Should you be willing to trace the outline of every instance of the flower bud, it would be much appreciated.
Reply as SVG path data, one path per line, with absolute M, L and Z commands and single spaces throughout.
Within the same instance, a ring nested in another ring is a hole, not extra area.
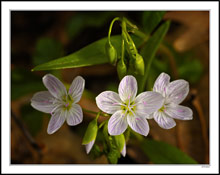
M 123 60 L 121 58 L 117 64 L 117 71 L 120 81 L 127 73 L 127 68 Z
M 121 154 L 125 157 L 126 153 L 126 145 L 125 138 L 123 134 L 119 135 L 117 135 L 113 136 L 115 142 L 118 149 Z
M 117 58 L 117 52 L 114 46 L 109 42 L 107 42 L 105 46 L 106 53 L 110 63 L 114 65 L 116 64 Z
M 135 58 L 134 56 L 135 61 L 134 59 L 134 65 L 135 71 L 137 74 L 144 75 L 145 70 L 145 66 L 143 58 L 140 54 L 137 54 Z
M 82 144 L 85 145 L 86 145 L 86 150 L 87 154 L 89 153 L 93 146 L 97 135 L 98 129 L 97 123 L 97 119 L 93 119 L 95 120 L 92 120 L 89 124 L 85 134 L 83 138 Z

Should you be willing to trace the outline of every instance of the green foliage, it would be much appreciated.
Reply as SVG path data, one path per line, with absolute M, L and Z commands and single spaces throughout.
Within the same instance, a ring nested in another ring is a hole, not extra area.
M 90 156 L 94 159 L 95 159 L 101 156 L 102 154 L 102 153 L 98 145 L 96 144 L 94 144 L 89 154 L 90 154 Z
M 105 123 L 104 127 L 103 128 L 103 134 L 105 142 L 104 143 L 104 152 L 107 157 L 108 161 L 112 164 L 116 164 L 121 155 L 120 156 L 120 151 L 123 140 L 121 141 L 119 141 L 119 139 L 123 139 L 124 136 L 109 136 L 108 133 L 108 123 Z
M 27 105 L 22 106 L 21 111 L 21 113 L 22 119 L 26 126 L 30 132 L 32 136 L 36 136 L 39 131 L 41 130 L 43 121 L 43 113 L 36 110 L 33 110 L 33 109 L 29 104 Z
M 98 130 L 97 119 L 95 119 L 91 121 L 88 126 L 85 134 L 83 138 L 82 144 L 84 145 L 87 144 L 92 141 L 96 139 L 97 134 Z
M 76 13 L 68 22 L 66 28 L 68 35 L 70 38 L 74 38 L 84 29 L 90 27 L 102 27 L 106 22 L 107 21 L 111 18 L 117 14 L 117 12 L 103 12 L 101 16 L 100 13 L 101 12 L 76 12 Z
M 202 65 L 200 61 L 196 59 L 190 60 L 191 59 L 188 59 L 184 60 L 182 65 L 180 65 L 178 69 L 179 77 L 187 80 L 191 82 L 191 83 L 195 83 L 199 81 L 198 80 L 202 77 L 201 76 L 203 69 Z
M 52 60 L 60 57 L 63 56 L 64 52 L 62 44 L 58 41 L 54 39 L 50 38 L 41 38 L 37 41 L 35 51 L 33 58 L 33 61 L 34 65 L 37 65 L 45 63 Z
M 14 100 L 19 98 L 27 94 L 32 93 L 43 90 L 46 90 L 42 82 L 42 79 L 35 75 L 24 69 L 13 69 L 11 72 L 11 99 Z
M 147 35 L 151 34 L 151 32 L 155 29 L 162 19 L 165 13 L 165 11 L 145 11 L 144 13 L 143 11 L 142 22 L 143 28 L 145 32 Z
M 91 44 L 83 48 L 76 52 L 64 57 L 60 58 L 57 59 L 41 65 L 36 66 L 32 71 L 45 70 L 59 69 L 72 68 L 81 67 L 107 63 L 109 62 L 105 52 L 105 45 L 107 41 L 107 37 L 106 37 Z M 112 36 L 111 39 L 112 44 L 114 45 L 118 53 L 120 53 L 121 45 L 121 36 Z
M 146 86 L 147 79 L 149 74 L 149 71 L 151 67 L 152 62 L 155 56 L 157 49 L 158 51 L 159 46 L 168 30 L 170 25 L 170 22 L 168 21 L 164 23 L 154 32 L 154 34 L 149 39 L 146 44 L 145 44 L 140 52 L 144 59 L 145 65 L 147 65 L 146 67 L 144 76 L 137 76 L 138 82 L 139 93 L 144 91 Z
M 177 148 L 173 146 L 163 142 L 149 139 L 143 139 L 141 143 L 140 142 L 141 147 L 144 152 L 153 163 L 158 164 L 196 164 L 198 163 L 186 154 Z

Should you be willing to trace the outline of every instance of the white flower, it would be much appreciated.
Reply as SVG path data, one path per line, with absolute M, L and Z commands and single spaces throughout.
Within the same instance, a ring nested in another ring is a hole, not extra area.
M 68 125 L 73 126 L 78 124 L 82 122 L 83 118 L 82 108 L 77 104 L 76 103 L 80 101 L 82 94 L 84 89 L 85 81 L 82 77 L 79 76 L 74 79 L 69 89 L 68 94 L 65 87 L 61 81 L 54 76 L 50 74 L 48 74 L 43 77 L 43 82 L 46 87 L 49 91 L 42 91 L 35 94 L 31 100 L 31 106 L 36 109 L 42 112 L 49 113 L 52 115 L 52 116 L 49 122 L 48 128 L 47 130 L 48 134 L 52 134 L 58 130 L 63 124 L 66 120 Z
M 121 81 L 119 85 L 119 89 L 118 90 L 119 94 L 111 91 L 107 91 L 103 92 L 96 97 L 96 102 L 98 107 L 103 111 L 112 115 L 108 122 L 108 131 L 110 135 L 119 135 L 123 133 L 129 125 L 133 130 L 145 136 L 147 136 L 149 132 L 149 126 L 146 117 L 150 114 L 156 111 L 161 108 L 164 102 L 164 99 L 162 95 L 156 92 L 144 92 L 140 94 L 136 97 L 137 91 L 137 83 L 136 79 L 132 76 L 125 76 Z
M 170 82 L 170 77 L 169 75 L 165 73 L 161 73 L 160 75 L 155 82 L 153 89 L 153 91 L 160 93 L 165 97 L 165 100 L 163 106 L 157 111 L 152 114 L 150 118 L 154 118 L 154 120 L 158 123 L 161 128 L 168 129 L 173 128 L 176 124 L 174 120 L 175 119 L 186 120 L 190 120 L 194 117 L 192 117 L 193 114 L 191 109 L 190 108 L 179 105 L 185 98 L 187 95 L 189 91 L 189 84 L 187 81 L 183 80 L 177 80 Z

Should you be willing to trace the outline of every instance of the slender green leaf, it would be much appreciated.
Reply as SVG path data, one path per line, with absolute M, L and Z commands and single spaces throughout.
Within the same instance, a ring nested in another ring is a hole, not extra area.
M 76 52 L 64 57 L 60 58 L 57 59 L 44 64 L 39 65 L 34 68 L 33 71 L 44 70 L 60 69 L 71 68 L 90 66 L 100 64 L 108 63 L 108 59 L 105 53 L 105 46 L 107 39 L 107 37 L 106 37 L 91 44 L 83 48 Z M 117 49 L 118 53 L 120 53 L 121 43 L 121 36 L 113 36 L 112 38 L 111 36 L 111 41 L 113 44 Z
M 138 80 L 139 93 L 144 91 L 146 87 L 146 84 L 149 73 L 149 71 L 151 67 L 152 62 L 155 56 L 157 49 L 158 51 L 159 46 L 168 30 L 170 25 L 170 21 L 166 21 L 168 22 L 163 23 L 154 33 L 149 39 L 140 52 L 144 59 L 145 65 L 146 65 L 145 69 L 145 73 L 144 76 L 139 76 L 141 75 L 136 76 Z
M 147 35 L 151 33 L 160 22 L 162 19 L 165 13 L 165 11 L 145 11 L 144 13 L 143 11 L 142 21 L 142 25 L 143 23 L 144 30 Z
M 197 164 L 197 162 L 189 156 L 177 148 L 164 142 L 152 140 L 150 139 L 145 139 L 140 143 L 141 147 L 144 152 L 153 163 L 158 164 Z

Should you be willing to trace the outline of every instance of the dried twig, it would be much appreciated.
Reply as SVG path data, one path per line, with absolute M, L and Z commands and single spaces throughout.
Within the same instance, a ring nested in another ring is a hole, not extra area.
M 197 94 L 197 92 L 195 89 L 191 91 L 192 95 L 194 98 L 192 100 L 192 104 L 193 104 L 195 108 L 198 113 L 199 118 L 201 126 L 202 131 L 202 135 L 205 145 L 205 159 L 206 163 L 209 163 L 209 144 L 208 131 L 205 118 L 204 113 L 202 109 L 199 97 Z
M 11 115 L 12 119 L 14 119 L 15 122 L 25 137 L 31 146 L 37 153 L 39 157 L 39 161 L 41 160 L 42 156 L 42 149 L 39 145 L 34 139 L 29 132 L 24 126 L 20 120 L 18 118 L 13 112 L 14 111 L 11 111 Z

